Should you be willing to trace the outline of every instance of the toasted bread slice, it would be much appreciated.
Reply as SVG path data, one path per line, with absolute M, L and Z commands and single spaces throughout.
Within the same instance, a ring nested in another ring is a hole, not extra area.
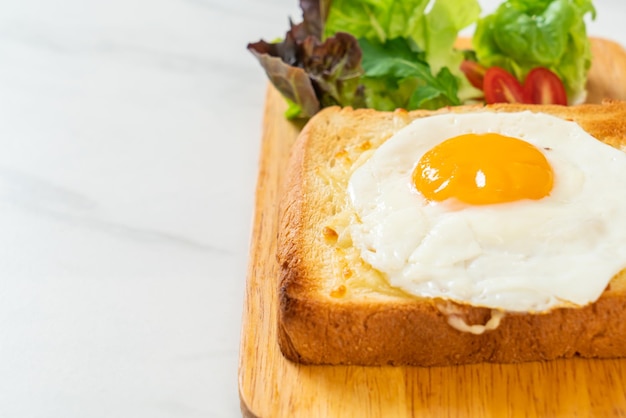
M 577 356 L 596 358 L 626 356 L 626 270 L 615 276 L 598 301 L 584 307 L 554 309 L 546 313 L 507 313 L 503 316 L 493 310 L 436 299 L 415 297 L 390 286 L 382 275 L 364 262 L 343 231 L 350 221 L 351 209 L 346 192 L 347 183 L 354 168 L 392 135 L 415 119 L 446 112 L 510 112 L 530 109 L 574 121 L 593 136 L 614 147 L 626 151 L 626 102 L 608 101 L 602 104 L 587 104 L 573 107 L 512 105 L 464 106 L 435 111 L 391 112 L 329 108 L 319 113 L 305 127 L 292 152 L 281 206 L 278 257 L 281 273 L 279 295 L 278 335 L 280 348 L 289 360 L 311 364 L 404 365 L 434 366 L 481 362 L 520 362 Z M 486 331 L 479 335 L 468 332 L 476 329 Z
M 606 39 L 598 38 L 590 38 L 593 58 L 592 65 L 589 72 L 586 86 L 588 92 L 586 100 L 587 103 L 599 103 L 608 98 L 622 100 L 626 101 L 626 52 L 620 44 Z

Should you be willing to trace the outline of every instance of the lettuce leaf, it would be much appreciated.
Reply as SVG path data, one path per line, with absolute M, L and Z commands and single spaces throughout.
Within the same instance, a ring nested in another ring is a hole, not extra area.
M 363 53 L 363 60 L 362 64 L 365 71 L 363 82 L 366 87 L 365 91 L 367 107 L 383 110 L 392 110 L 396 108 L 402 108 L 411 110 L 421 108 L 434 109 L 444 106 L 460 104 L 457 94 L 457 83 L 455 78 L 446 67 L 442 68 L 436 76 L 432 75 L 430 66 L 424 60 L 424 52 L 420 50 L 405 38 L 394 38 L 383 43 L 362 38 L 358 41 Z M 394 94 L 387 94 L 390 89 Z
M 252 52 L 264 69 L 270 81 L 290 103 L 290 108 L 287 114 L 288 118 L 309 117 L 320 111 L 321 105 L 311 80 L 304 69 L 289 63 L 295 61 L 296 50 L 295 41 L 292 36 L 287 36 L 286 40 L 279 44 L 272 44 L 262 41 L 248 45 L 248 50 Z
M 365 100 L 360 80 L 363 70 L 361 66 L 362 54 L 355 36 L 345 33 L 339 33 L 322 41 L 322 33 L 325 16 L 324 2 L 302 0 L 301 4 L 304 21 L 296 25 L 292 24 L 283 41 L 271 43 L 263 41 L 248 44 L 248 49 L 257 59 L 265 71 L 269 79 L 287 100 L 289 105 L 286 115 L 289 119 L 311 117 L 323 107 L 335 105 L 344 106 L 365 107 Z
M 439 76 L 441 69 L 448 68 L 444 74 L 451 74 L 454 81 L 454 102 L 477 96 L 477 91 L 472 87 L 460 70 L 460 65 L 463 59 L 463 53 L 455 49 L 454 45 L 460 31 L 479 19 L 480 7 L 477 0 L 407 0 L 403 1 L 387 0 L 366 0 L 362 1 L 344 0 L 333 0 L 328 15 L 324 31 L 324 36 L 331 36 L 340 31 L 348 31 L 360 40 L 365 39 L 370 42 L 384 44 L 391 40 L 404 39 L 425 53 L 418 59 L 423 63 L 428 65 L 433 76 L 422 78 L 422 84 L 428 85 Z M 440 86 L 433 83 L 431 91 L 433 95 L 440 90 Z M 433 5 L 427 12 L 428 4 Z M 364 51 L 364 59 L 369 54 Z M 421 101 L 412 101 L 414 105 Z
M 536 67 L 545 67 L 556 73 L 563 82 L 570 102 L 576 102 L 584 96 L 587 73 L 591 65 L 590 43 L 587 36 L 584 18 L 588 13 L 595 19 L 595 11 L 591 0 L 509 0 L 499 6 L 496 12 L 478 21 L 473 40 L 473 44 L 478 62 L 487 67 L 499 66 L 513 73 L 522 82 L 530 70 Z
M 365 38 L 371 41 L 378 41 L 382 43 L 394 38 L 406 38 L 423 39 L 424 11 L 431 0 L 405 0 L 401 1 L 389 0 L 364 0 L 360 1 L 348 0 L 332 0 L 324 31 L 325 36 L 331 36 L 340 31 L 348 32 L 359 38 Z
M 478 20 L 481 10 L 477 1 L 443 0 L 437 0 L 428 14 L 425 15 L 424 48 L 428 62 L 435 72 L 444 67 L 454 70 L 455 74 L 462 75 L 459 69 L 463 56 L 462 52 L 453 48 L 460 31 Z

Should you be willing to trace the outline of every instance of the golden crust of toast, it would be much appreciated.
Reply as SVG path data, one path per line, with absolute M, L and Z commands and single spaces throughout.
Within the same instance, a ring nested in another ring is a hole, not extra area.
M 586 100 L 589 103 L 599 103 L 608 98 L 622 100 L 626 101 L 626 53 L 623 47 L 619 44 L 609 40 L 598 38 L 591 38 L 591 48 L 593 56 L 592 65 L 588 75 L 587 86 L 588 94 Z
M 495 313 L 489 309 L 412 296 L 392 288 L 369 266 L 362 261 L 341 230 L 351 219 L 345 188 L 352 170 L 383 142 L 414 119 L 444 112 L 510 112 L 528 110 L 547 113 L 576 122 L 593 136 L 614 147 L 626 151 L 626 101 L 606 100 L 601 104 L 588 104 L 570 107 L 523 105 L 462 106 L 435 111 L 391 112 L 329 108 L 316 115 L 304 128 L 292 151 L 281 201 L 277 255 L 280 268 L 278 327 L 279 346 L 286 357 L 297 362 L 313 364 L 404 365 L 434 366 L 482 362 L 514 362 L 542 360 L 576 356 L 595 358 L 626 356 L 626 270 L 615 276 L 601 297 L 594 303 L 581 308 L 562 308 L 539 314 L 527 313 L 506 313 L 496 328 L 479 335 L 460 331 L 449 324 L 450 317 L 460 318 L 467 324 L 485 325 Z M 626 55 L 620 46 L 609 41 L 592 39 L 594 61 L 588 83 L 590 102 L 598 102 L 607 97 L 626 100 Z

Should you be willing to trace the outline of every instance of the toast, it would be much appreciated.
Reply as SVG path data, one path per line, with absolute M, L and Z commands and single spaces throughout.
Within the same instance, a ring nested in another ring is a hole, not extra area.
M 483 362 L 521 362 L 577 356 L 593 358 L 626 357 L 626 269 L 616 275 L 598 300 L 583 307 L 554 309 L 546 313 L 502 313 L 488 309 L 436 299 L 415 297 L 390 286 L 378 272 L 364 262 L 343 232 L 352 215 L 346 189 L 351 172 L 378 147 L 395 133 L 415 119 L 448 112 L 512 112 L 529 109 L 528 105 L 501 104 L 489 106 L 462 106 L 435 111 L 391 112 L 329 108 L 322 111 L 306 125 L 292 151 L 281 205 L 277 255 L 281 273 L 279 293 L 278 332 L 279 345 L 285 357 L 296 362 L 312 364 L 399 365 L 436 366 Z M 591 135 L 616 148 L 626 151 L 626 102 L 607 101 L 602 104 L 588 104 L 570 107 L 554 106 L 530 106 L 533 110 L 576 122 Z M 471 332 L 477 330 L 485 331 L 478 336 Z

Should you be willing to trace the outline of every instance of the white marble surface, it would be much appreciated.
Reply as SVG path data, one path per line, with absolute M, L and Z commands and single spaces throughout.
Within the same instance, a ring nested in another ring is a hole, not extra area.
M 252 215 L 265 85 L 264 73 L 245 48 L 247 42 L 281 36 L 287 27 L 288 15 L 300 20 L 296 0 L 109 0 L 7 0 L 0 2 L 0 308 L 0 417 L 238 417 L 237 372 L 239 334 Z M 588 31 L 626 42 L 626 4 L 621 0 L 597 0 L 599 15 Z M 487 9 L 497 2 L 484 0 Z

